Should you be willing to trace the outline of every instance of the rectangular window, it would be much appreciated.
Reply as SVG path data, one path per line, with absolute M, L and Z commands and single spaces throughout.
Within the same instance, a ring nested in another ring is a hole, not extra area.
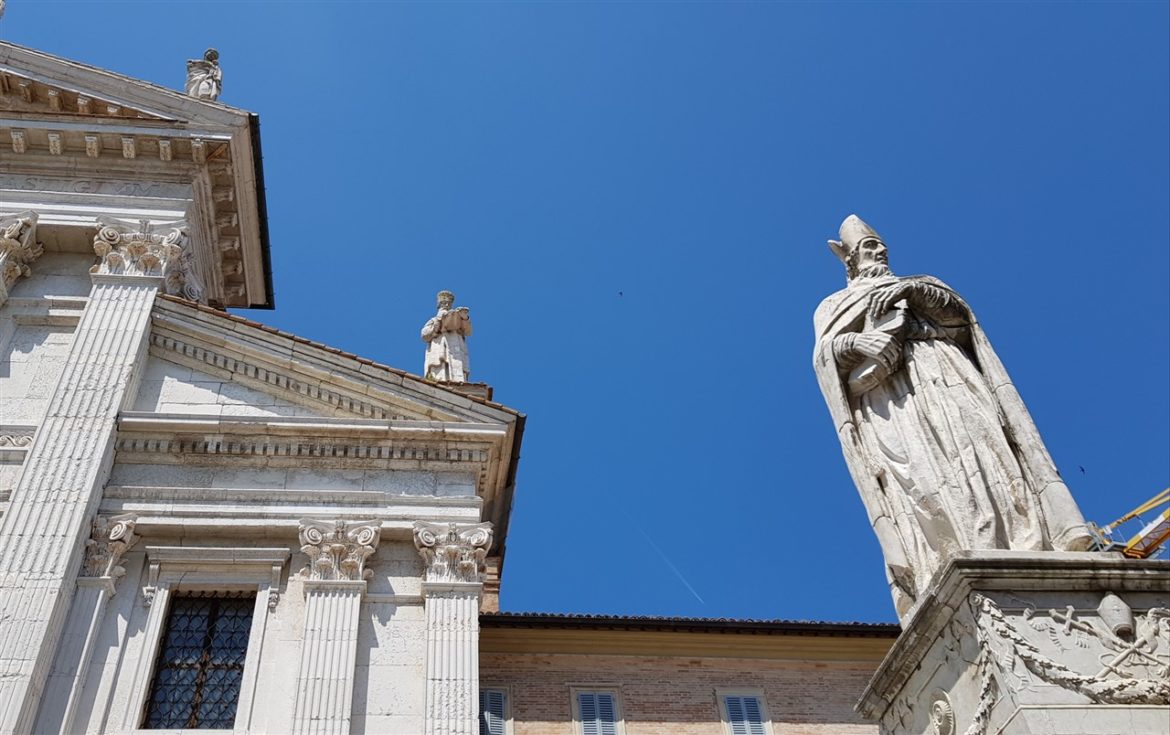
M 575 690 L 576 716 L 579 735 L 619 735 L 620 718 L 616 693 L 611 691 Z
M 172 595 L 146 708 L 143 729 L 233 729 L 256 598 L 255 593 L 189 593 Z
M 762 702 L 762 695 L 751 693 L 728 693 L 720 695 L 726 732 L 732 735 L 769 735 L 770 731 Z
M 480 735 L 507 735 L 505 706 L 506 702 L 506 695 L 503 690 L 495 689 L 483 689 L 480 693 L 480 726 L 479 731 Z

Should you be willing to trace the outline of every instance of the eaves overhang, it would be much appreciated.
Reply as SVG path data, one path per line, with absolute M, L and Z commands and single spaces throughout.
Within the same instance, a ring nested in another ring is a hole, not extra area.
M 0 146 L 11 149 L 0 160 L 0 214 L 33 209 L 40 217 L 40 226 L 97 227 L 97 215 L 133 220 L 186 221 L 194 266 L 204 287 L 207 304 L 223 307 L 271 308 L 273 304 L 270 252 L 257 115 L 221 103 L 193 98 L 176 91 L 0 40 Z

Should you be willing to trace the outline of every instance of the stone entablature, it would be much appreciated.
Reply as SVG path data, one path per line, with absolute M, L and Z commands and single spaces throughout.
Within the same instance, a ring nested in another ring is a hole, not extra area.
M 42 214 L 42 225 L 86 228 L 97 210 L 109 216 L 128 218 L 157 210 L 156 219 L 184 218 L 189 220 L 193 271 L 206 289 L 202 297 L 212 304 L 243 307 L 271 306 L 265 229 L 261 221 L 263 201 L 258 164 L 258 124 L 254 114 L 17 46 L 0 42 L 0 144 L 11 149 L 0 167 L 0 214 L 51 204 Z

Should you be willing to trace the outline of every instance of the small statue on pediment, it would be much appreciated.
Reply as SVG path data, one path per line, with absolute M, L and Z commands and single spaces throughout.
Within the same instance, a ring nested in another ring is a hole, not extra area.
M 470 380 L 469 360 L 466 340 L 472 333 L 468 307 L 454 307 L 455 296 L 452 292 L 443 290 L 437 296 L 437 314 L 426 322 L 421 332 L 421 337 L 427 344 L 424 366 L 424 375 L 428 380 L 463 383 Z
M 222 89 L 222 72 L 219 62 L 219 52 L 213 48 L 209 48 L 204 54 L 202 59 L 192 60 L 187 60 L 187 77 L 185 90 L 187 95 L 197 98 L 214 101 L 218 99 Z

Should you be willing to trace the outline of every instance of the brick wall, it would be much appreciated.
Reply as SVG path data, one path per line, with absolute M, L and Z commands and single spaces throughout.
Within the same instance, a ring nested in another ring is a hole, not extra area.
M 615 687 L 619 692 L 627 735 L 719 735 L 723 733 L 715 689 L 762 689 L 775 735 L 847 735 L 877 733 L 877 726 L 863 723 L 851 709 L 876 666 L 871 662 L 829 662 L 762 659 L 621 655 L 537 654 L 485 652 L 481 654 L 481 685 L 486 688 L 503 685 L 509 688 L 514 735 L 569 735 L 573 733 L 570 686 Z

